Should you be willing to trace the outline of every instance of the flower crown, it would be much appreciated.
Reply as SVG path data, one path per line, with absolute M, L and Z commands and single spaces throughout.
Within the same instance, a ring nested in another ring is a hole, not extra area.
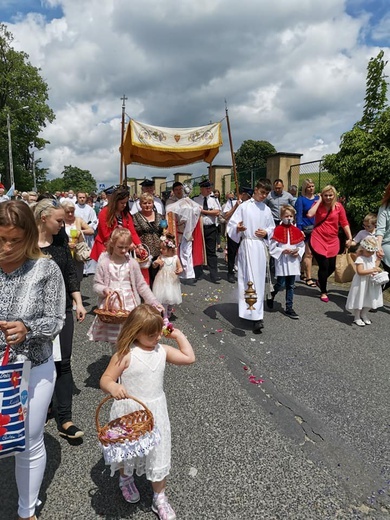
M 175 249 L 176 245 L 175 244 L 172 240 L 165 237 L 166 236 L 161 236 L 160 239 L 163 244 L 168 248 Z

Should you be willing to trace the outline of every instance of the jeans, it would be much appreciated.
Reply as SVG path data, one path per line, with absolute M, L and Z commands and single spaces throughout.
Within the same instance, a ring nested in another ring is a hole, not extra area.
M 278 276 L 276 284 L 275 283 L 273 294 L 275 295 L 281 290 L 286 289 L 286 310 L 292 310 L 293 306 L 293 300 L 295 284 L 295 275 L 288 276 Z

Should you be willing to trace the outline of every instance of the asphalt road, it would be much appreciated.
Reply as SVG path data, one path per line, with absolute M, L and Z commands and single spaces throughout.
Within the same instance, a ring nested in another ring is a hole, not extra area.
M 318 290 L 297 284 L 294 308 L 301 318 L 295 322 L 281 313 L 284 295 L 278 294 L 273 312 L 266 312 L 264 333 L 253 336 L 251 324 L 237 317 L 236 286 L 227 283 L 225 267 L 220 257 L 222 283 L 216 286 L 203 279 L 194 286 L 183 286 L 183 303 L 176 311 L 175 325 L 187 334 L 195 349 L 197 360 L 191 367 L 166 367 L 166 386 L 173 436 L 172 471 L 169 478 L 168 493 L 178 519 L 266 519 L 390 519 L 390 486 L 389 427 L 390 363 L 389 359 L 390 303 L 372 315 L 373 325 L 362 328 L 352 326 L 352 317 L 343 310 L 348 286 L 331 285 L 329 304 L 320 302 Z M 83 281 L 82 291 L 89 314 L 85 322 L 76 326 L 73 365 L 75 383 L 74 422 L 87 432 L 82 441 L 70 443 L 58 436 L 54 420 L 47 425 L 45 437 L 48 455 L 47 469 L 40 497 L 43 503 L 38 516 L 40 520 L 84 519 L 89 520 L 152 519 L 150 485 L 144 478 L 137 479 L 142 501 L 136 505 L 126 504 L 119 490 L 117 476 L 111 478 L 101 456 L 95 433 L 95 410 L 103 395 L 98 386 L 99 379 L 110 358 L 107 344 L 88 342 L 86 332 L 93 318 L 92 310 L 95 303 L 90 277 Z M 17 500 L 12 458 L 0 462 L 1 520 L 14 520 Z

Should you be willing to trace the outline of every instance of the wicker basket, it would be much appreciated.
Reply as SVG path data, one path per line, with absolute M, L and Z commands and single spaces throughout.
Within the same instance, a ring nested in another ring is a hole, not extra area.
M 138 257 L 137 255 L 137 251 L 134 252 L 134 254 L 135 258 L 138 263 L 142 264 L 148 261 L 148 259 L 150 256 L 150 251 L 147 245 L 145 244 L 140 244 L 141 249 L 143 249 L 146 251 L 147 255 L 143 259 Z
M 151 411 L 139 400 L 132 396 L 129 397 L 143 407 L 143 408 L 108 422 L 105 426 L 101 426 L 99 422 L 99 414 L 102 407 L 105 403 L 114 398 L 111 396 L 106 396 L 100 403 L 97 408 L 95 416 L 96 429 L 98 434 L 98 439 L 103 446 L 111 445 L 128 441 L 132 442 L 139 440 L 139 438 L 148 433 L 151 433 L 154 427 L 154 420 Z
M 383 285 L 389 282 L 389 276 L 387 272 L 386 271 L 382 271 L 375 274 L 371 277 L 371 281 L 376 285 Z
M 114 292 L 107 296 L 105 300 L 104 308 L 99 309 L 95 309 L 94 312 L 102 322 L 106 323 L 115 324 L 120 324 L 124 322 L 130 313 L 130 312 L 123 308 L 123 304 L 122 300 L 118 291 L 114 291 Z M 114 310 L 110 310 L 110 301 L 115 295 L 118 300 L 119 304 L 119 309 Z

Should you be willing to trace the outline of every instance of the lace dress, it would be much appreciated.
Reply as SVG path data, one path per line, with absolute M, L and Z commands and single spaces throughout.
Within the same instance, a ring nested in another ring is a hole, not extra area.
M 157 300 L 164 304 L 170 304 L 168 305 L 179 304 L 182 302 L 182 298 L 180 280 L 177 274 L 175 273 L 177 261 L 177 254 L 172 257 L 160 256 L 164 262 L 164 264 L 159 270 L 153 284 L 153 292 Z
M 351 310 L 360 310 L 364 307 L 372 309 L 376 309 L 384 305 L 383 304 L 382 287 L 371 282 L 371 275 L 360 275 L 356 273 L 352 281 L 346 304 L 346 309 Z M 365 271 L 366 270 L 375 268 L 376 256 L 375 254 L 369 257 L 358 256 L 354 264 L 362 264 Z
M 122 466 L 126 475 L 132 475 L 135 469 L 137 476 L 145 474 L 147 479 L 153 482 L 160 481 L 169 474 L 171 455 L 171 434 L 170 425 L 165 394 L 163 388 L 163 384 L 166 361 L 166 353 L 164 348 L 158 343 L 153 351 L 146 351 L 134 345 L 131 346 L 130 354 L 131 358 L 129 367 L 123 372 L 120 381 L 126 388 L 129 394 L 134 396 L 145 404 L 153 414 L 155 424 L 161 435 L 161 442 L 146 456 L 133 458 L 120 463 L 111 464 L 111 475 Z M 110 414 L 110 420 L 120 417 L 141 408 L 136 402 L 130 399 L 114 400 Z

